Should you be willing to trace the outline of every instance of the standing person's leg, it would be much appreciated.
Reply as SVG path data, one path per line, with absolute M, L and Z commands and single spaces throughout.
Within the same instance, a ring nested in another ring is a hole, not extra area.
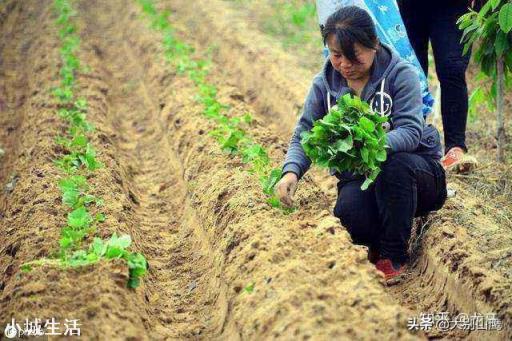
M 338 182 L 338 198 L 334 210 L 334 215 L 339 218 L 342 224 L 347 230 L 351 236 L 354 243 L 367 246 L 373 250 L 379 250 L 380 247 L 378 243 L 379 239 L 378 234 L 380 227 L 377 205 L 375 195 L 375 186 L 370 186 L 365 192 L 360 189 L 364 179 L 345 182 Z
M 467 6 L 457 1 L 453 3 L 447 3 L 441 8 L 437 8 L 431 24 L 430 34 L 436 66 L 436 70 L 441 86 L 441 108 L 445 138 L 445 150 L 447 151 L 453 147 L 459 147 L 466 151 L 465 136 L 468 108 L 468 93 L 465 74 L 470 58 L 469 54 L 463 56 L 463 44 L 459 43 L 462 36 L 462 32 L 457 26 L 456 21 L 463 14 L 467 12 Z
M 458 151 L 458 156 L 452 152 L 454 158 L 453 162 L 463 162 L 463 153 L 467 152 L 465 137 L 468 112 L 468 92 L 465 74 L 470 58 L 469 53 L 463 56 L 463 44 L 460 43 L 462 32 L 457 26 L 456 21 L 460 16 L 468 11 L 466 2 L 462 1 L 447 2 L 433 10 L 433 14 L 430 29 L 430 34 L 437 74 L 441 85 L 441 109 L 445 142 L 445 153 L 449 153 L 455 146 L 454 151 Z M 444 160 L 445 168 L 452 168 L 451 160 Z
M 429 16 L 430 6 L 426 6 L 425 1 L 407 0 L 399 0 L 398 2 L 401 16 L 405 26 L 409 40 L 422 67 L 425 74 L 428 78 L 428 54 L 429 32 Z
M 403 272 L 403 265 L 409 260 L 408 245 L 412 227 L 413 219 L 419 212 L 424 213 L 441 208 L 446 199 L 446 184 L 445 173 L 440 163 L 428 157 L 410 153 L 401 152 L 390 155 L 382 167 L 382 171 L 375 184 L 375 190 L 380 219 L 382 226 L 380 241 L 382 259 L 377 264 L 377 268 L 385 273 L 390 279 Z

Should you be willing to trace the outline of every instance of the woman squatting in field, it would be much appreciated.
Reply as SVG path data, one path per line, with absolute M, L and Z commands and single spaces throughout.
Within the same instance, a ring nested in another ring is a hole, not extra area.
M 403 277 L 409 260 L 408 247 L 413 222 L 413 218 L 441 208 L 446 200 L 446 185 L 445 172 L 440 162 L 442 155 L 439 132 L 431 125 L 426 125 L 422 112 L 422 100 L 418 75 L 410 63 L 400 58 L 392 48 L 378 40 L 374 24 L 369 14 L 361 8 L 352 6 L 341 8 L 329 17 L 322 32 L 323 38 L 330 52 L 322 71 L 315 76 L 305 102 L 303 112 L 297 124 L 289 146 L 283 167 L 283 176 L 275 188 L 282 204 L 291 205 L 298 182 L 310 167 L 311 161 L 306 155 L 301 144 L 301 133 L 311 129 L 314 121 L 323 117 L 342 95 L 349 93 L 359 96 L 370 105 L 376 114 L 389 116 L 389 123 L 386 128 L 388 158 L 381 166 L 381 172 L 374 183 L 365 191 L 360 189 L 365 177 L 348 172 L 330 172 L 338 178 L 338 198 L 334 208 L 334 214 L 350 234 L 354 243 L 368 246 L 369 260 L 383 273 L 387 284 L 397 283 Z

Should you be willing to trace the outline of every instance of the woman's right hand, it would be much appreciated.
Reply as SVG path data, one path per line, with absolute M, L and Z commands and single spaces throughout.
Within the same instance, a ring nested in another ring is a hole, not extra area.
M 296 174 L 288 171 L 276 185 L 276 192 L 281 202 L 286 206 L 291 207 L 293 204 L 292 196 L 293 196 L 297 188 L 298 178 Z

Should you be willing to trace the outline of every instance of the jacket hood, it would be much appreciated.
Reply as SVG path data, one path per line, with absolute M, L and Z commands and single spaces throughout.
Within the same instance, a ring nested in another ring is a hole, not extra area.
M 401 59 L 397 52 L 388 45 L 381 42 L 370 70 L 370 78 L 362 93 L 363 100 L 368 100 L 369 95 L 373 94 L 378 85 L 383 81 L 394 67 Z M 329 94 L 333 97 L 337 99 L 347 93 L 351 93 L 351 89 L 348 87 L 346 79 L 337 71 L 333 67 L 329 58 L 327 58 L 322 71 L 322 80 Z

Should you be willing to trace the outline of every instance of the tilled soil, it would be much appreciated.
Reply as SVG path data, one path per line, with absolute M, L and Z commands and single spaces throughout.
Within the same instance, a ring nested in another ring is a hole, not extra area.
M 403 284 L 387 290 L 396 300 L 417 313 L 447 311 L 453 316 L 459 313 L 496 313 L 503 323 L 503 332 L 478 331 L 470 333 L 466 331 L 453 331 L 445 335 L 440 335 L 435 331 L 427 332 L 428 336 L 434 338 L 444 337 L 493 338 L 510 338 L 512 317 L 512 246 L 510 233 L 511 225 L 500 223 L 486 203 L 473 195 L 463 183 L 449 179 L 451 188 L 457 190 L 457 197 L 449 200 L 443 209 L 429 217 L 426 222 L 418 221 L 418 235 L 413 237 L 411 248 L 413 258 L 411 274 Z M 296 110 L 301 107 L 313 75 L 300 67 L 300 60 L 294 59 L 294 51 L 289 49 L 284 51 L 268 37 L 257 31 L 249 29 L 247 24 L 238 18 L 247 18 L 250 14 L 242 13 L 227 1 L 200 1 L 192 3 L 180 2 L 161 2 L 174 13 L 173 20 L 183 33 L 183 39 L 187 38 L 186 33 L 193 29 L 196 46 L 224 46 L 213 56 L 217 63 L 226 67 L 216 69 L 216 78 L 228 77 L 232 84 L 244 93 L 255 109 L 267 122 L 278 124 L 276 132 L 289 137 L 296 121 Z M 335 192 L 333 180 L 320 173 L 312 171 L 313 180 L 332 202 Z M 267 94 L 271 90 L 272 94 L 266 97 L 253 96 L 253 94 Z M 297 77 L 309 77 L 299 83 L 295 81 Z
M 331 214 L 334 196 L 332 180 L 315 171 L 305 177 L 297 193 L 298 212 L 288 215 L 267 206 L 258 181 L 238 158 L 222 152 L 208 133 L 214 126 L 202 116 L 195 85 L 163 61 L 159 35 L 150 29 L 135 1 L 76 1 L 82 42 L 80 58 L 92 71 L 78 75 L 78 93 L 89 101 L 88 119 L 97 127 L 92 140 L 105 167 L 90 179 L 96 194 L 104 198 L 107 220 L 99 227 L 100 236 L 128 232 L 134 240 L 134 249 L 145 254 L 151 270 L 136 290 L 126 289 L 127 269 L 123 263 L 105 263 L 67 272 L 45 266 L 24 274 L 18 269 L 22 263 L 51 254 L 57 247 L 60 228 L 65 222 L 65 212 L 56 183 L 62 175 L 51 162 L 59 153 L 53 139 L 65 130 L 57 115 L 50 89 L 58 83 L 58 36 L 54 28 L 51 1 L 6 1 L 0 7 L 1 44 L 0 103 L 2 109 L 0 144 L 7 152 L 0 165 L 0 179 L 4 187 L 1 197 L 0 256 L 0 322 L 3 326 L 12 319 L 39 318 L 81 319 L 83 335 L 90 339 L 327 339 L 422 339 L 426 337 L 510 339 L 511 304 L 511 235 L 490 216 L 478 211 L 480 202 L 459 187 L 457 201 L 453 201 L 432 218 L 415 252 L 414 264 L 407 280 L 400 286 L 388 289 L 366 257 L 365 248 L 353 245 L 347 232 Z M 264 36 L 230 20 L 237 15 L 222 1 L 198 1 L 191 3 L 173 1 L 160 4 L 175 11 L 171 18 L 183 39 L 199 48 L 216 45 L 210 81 L 218 85 L 220 102 L 230 105 L 229 116 L 252 112 L 256 119 L 250 131 L 254 139 L 267 147 L 276 165 L 280 162 L 311 76 Z M 439 335 L 408 331 L 406 320 L 421 311 L 460 312 L 496 312 L 504 323 L 504 331 Z M 243 288 L 254 283 L 252 294 Z

